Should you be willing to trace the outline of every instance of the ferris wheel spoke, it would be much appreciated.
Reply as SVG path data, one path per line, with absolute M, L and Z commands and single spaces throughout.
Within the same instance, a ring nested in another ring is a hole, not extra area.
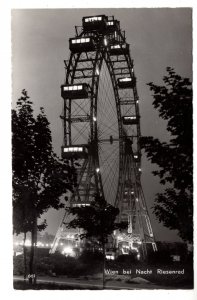
M 82 135 L 84 138 L 84 140 L 87 140 L 87 135 L 84 134 L 84 130 L 85 131 L 88 129 L 89 125 L 89 123 L 85 123 L 87 124 L 85 125 L 80 129 L 76 128 L 78 127 L 73 124 L 71 125 L 77 130 L 78 134 L 79 135 L 76 135 L 73 139 L 73 143 L 76 143 Z
M 118 156 L 118 153 L 116 153 L 120 150 L 116 148 L 114 150 L 110 152 L 110 151 L 106 153 L 110 153 L 106 156 L 102 155 L 101 151 L 100 150 L 100 155 L 104 156 L 104 158 L 105 159 L 101 160 L 101 165 L 103 165 L 108 161 L 109 157 L 111 158 L 116 155 Z M 103 150 L 104 154 L 106 154 L 105 150 L 104 152 Z

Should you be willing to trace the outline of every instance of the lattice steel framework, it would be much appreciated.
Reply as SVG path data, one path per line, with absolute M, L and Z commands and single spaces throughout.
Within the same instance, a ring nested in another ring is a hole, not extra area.
M 101 16 L 83 17 L 83 26 L 75 27 L 76 31 L 75 37 L 70 40 L 70 57 L 68 61 L 64 61 L 66 72 L 65 82 L 62 86 L 62 96 L 64 100 L 63 115 L 64 137 L 63 156 L 73 162 L 74 158 L 79 158 L 80 166 L 78 170 L 78 184 L 70 199 L 70 205 L 88 205 L 92 200 L 95 193 L 99 194 L 112 204 L 120 209 L 119 219 L 129 222 L 128 231 L 123 234 L 115 233 L 117 245 L 125 242 L 132 246 L 136 242 L 144 257 L 147 255 L 146 244 L 151 243 L 155 252 L 156 246 L 146 205 L 140 181 L 141 171 L 141 153 L 139 141 L 140 135 L 140 124 L 139 101 L 134 70 L 134 64 L 130 54 L 129 45 L 126 41 L 125 34 L 120 28 L 120 23 L 112 17 Z M 55 251 L 59 240 L 65 237 L 64 224 L 68 216 L 65 214 L 55 238 L 51 252 Z M 78 156 L 79 146 L 83 148 L 83 155 Z

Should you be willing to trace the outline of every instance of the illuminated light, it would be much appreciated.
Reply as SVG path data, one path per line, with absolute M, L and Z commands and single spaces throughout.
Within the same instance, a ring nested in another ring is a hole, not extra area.
M 26 240 L 25 242 L 25 246 L 31 246 L 31 241 L 30 240 Z
M 156 251 L 157 251 L 157 247 L 155 243 L 152 243 L 153 250 Z
M 104 38 L 104 44 L 106 47 L 108 43 L 106 38 Z
M 120 49 L 121 48 L 120 45 L 114 45 L 110 47 L 112 48 L 110 49 Z
M 137 197 L 136 199 L 137 203 L 139 200 Z
M 138 248 L 133 246 L 132 243 L 130 245 L 131 249 L 136 251 L 138 254 L 139 252 Z
M 50 245 L 46 244 L 46 248 L 47 247 Z
M 137 118 L 134 116 L 125 116 L 124 118 L 127 120 L 133 120 Z
M 64 91 L 68 91 L 68 86 L 67 86 L 63 88 Z
M 139 172 L 143 171 L 140 169 L 142 168 L 137 169 L 139 170 Z
M 120 82 L 126 82 L 131 81 L 131 78 L 130 77 L 127 77 L 119 79 Z
M 149 237 L 153 237 L 153 234 L 152 233 L 148 234 L 151 236 Z
M 109 259 L 114 260 L 116 258 L 112 255 L 106 255 L 106 258 Z
M 138 155 L 134 155 L 134 158 L 137 159 L 138 157 Z
M 65 247 L 62 252 L 62 254 L 68 255 L 72 255 L 73 253 L 73 249 L 70 247 Z
M 140 254 L 138 252 L 137 257 L 138 261 L 140 258 Z
M 139 101 L 139 100 L 137 100 L 136 102 L 138 105 Z
M 25 243 L 21 242 L 18 244 L 22 246 L 22 245 Z
M 112 21 L 110 21 L 106 23 L 108 24 L 106 25 L 110 26 L 114 25 L 114 22 Z
M 96 168 L 96 172 L 99 173 L 100 169 L 98 168 Z
M 63 244 L 64 243 L 60 243 L 61 247 Z
M 99 70 L 100 69 L 96 68 L 96 74 L 99 75 Z
M 82 85 L 79 85 L 78 88 L 78 90 L 82 90 L 83 86 L 82 88 Z
M 51 242 L 50 246 L 52 247 L 53 245 Z
M 95 116 L 93 117 L 93 121 L 96 121 L 97 120 Z
M 90 18 L 85 18 L 85 22 L 89 22 L 100 21 L 102 20 L 102 17 L 88 17 Z

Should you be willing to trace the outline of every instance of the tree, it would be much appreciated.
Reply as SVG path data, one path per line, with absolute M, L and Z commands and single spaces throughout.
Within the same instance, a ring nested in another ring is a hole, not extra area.
M 192 87 L 189 79 L 176 74 L 173 68 L 167 67 L 167 75 L 163 79 L 165 85 L 161 86 L 156 85 L 151 82 L 149 85 L 154 97 L 153 105 L 159 112 L 159 116 L 167 122 L 167 130 L 171 136 L 168 142 L 163 142 L 153 137 L 141 137 L 141 145 L 150 161 L 158 166 L 157 170 L 153 171 L 153 174 L 159 176 L 161 184 L 165 186 L 164 192 L 156 195 L 155 203 L 153 209 L 156 216 L 160 222 L 163 222 L 164 226 L 174 230 L 178 230 L 179 236 L 185 241 L 193 242 L 193 148 L 192 137 L 193 133 L 192 126 Z
M 67 208 L 69 213 L 75 216 L 75 218 L 69 222 L 68 228 L 79 228 L 83 229 L 83 233 L 80 236 L 81 238 L 92 239 L 92 238 L 99 242 L 102 248 L 103 256 L 103 289 L 105 285 L 105 252 L 106 245 L 108 238 L 113 232 L 115 230 L 120 229 L 118 230 L 124 229 L 129 225 L 122 222 L 117 224 L 116 219 L 119 213 L 119 209 L 113 206 L 106 202 L 103 198 L 98 195 L 95 195 L 95 199 L 91 202 L 89 206 L 82 207 L 71 207 Z
M 31 231 L 31 248 L 29 268 L 30 274 L 35 273 L 34 262 L 35 251 L 37 239 L 37 230 L 41 231 L 47 227 L 46 220 L 41 224 L 37 225 L 37 221 L 41 216 L 45 212 L 50 208 L 59 209 L 65 207 L 61 201 L 60 197 L 65 194 L 68 190 L 72 190 L 73 183 L 75 178 L 75 173 L 74 168 L 70 167 L 66 161 L 60 160 L 53 151 L 51 133 L 48 121 L 43 108 L 40 108 L 40 112 L 36 118 L 34 118 L 32 104 L 32 102 L 27 94 L 26 90 L 23 90 L 21 98 L 17 102 L 16 110 L 12 109 L 12 152 L 13 198 L 13 225 L 14 233 L 18 234 L 24 232 L 24 240 L 28 231 Z

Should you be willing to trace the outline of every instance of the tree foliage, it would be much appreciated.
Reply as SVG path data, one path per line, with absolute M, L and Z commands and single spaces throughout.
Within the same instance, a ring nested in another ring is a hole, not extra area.
M 167 122 L 167 130 L 171 136 L 168 142 L 163 142 L 153 137 L 141 137 L 141 146 L 144 148 L 148 158 L 151 162 L 156 164 L 159 168 L 152 173 L 159 176 L 161 185 L 165 185 L 165 191 L 156 195 L 154 207 L 154 212 L 159 221 L 164 223 L 165 226 L 178 231 L 180 237 L 184 240 L 192 241 L 193 237 L 193 205 L 192 201 L 193 197 L 193 145 L 192 138 L 193 134 L 192 125 L 192 86 L 189 78 L 183 78 L 175 72 L 173 68 L 167 67 L 167 76 L 163 77 L 164 85 L 160 86 L 151 83 L 148 84 L 153 94 L 154 99 L 153 104 L 154 108 L 158 110 L 159 116 Z
M 81 228 L 85 231 L 81 234 L 81 238 L 96 238 L 102 245 L 103 241 L 106 244 L 108 236 L 112 234 L 114 230 L 118 229 L 122 229 L 126 228 L 125 223 L 116 223 L 116 219 L 119 213 L 119 209 L 106 202 L 101 196 L 95 195 L 95 199 L 91 202 L 89 206 L 73 207 L 68 208 L 69 213 L 74 215 L 75 217 L 69 224 L 69 228 Z
M 119 230 L 124 229 L 129 225 L 123 222 L 117 224 L 116 219 L 119 213 L 119 209 L 113 206 L 106 202 L 103 198 L 98 195 L 95 195 L 95 199 L 91 202 L 89 206 L 81 207 L 72 207 L 68 208 L 68 212 L 74 215 L 75 217 L 68 225 L 69 228 L 79 228 L 83 229 L 83 233 L 79 237 L 84 238 L 99 242 L 103 251 L 103 289 L 105 286 L 105 259 L 106 261 L 105 252 L 105 246 L 108 240 L 108 237 L 112 234 L 114 230 Z
M 74 177 L 74 170 L 65 162 L 59 159 L 53 151 L 51 133 L 48 121 L 43 108 L 40 108 L 40 112 L 36 118 L 34 118 L 32 104 L 33 104 L 25 90 L 23 90 L 21 98 L 17 102 L 16 110 L 12 110 L 12 153 L 13 157 L 12 161 L 13 165 L 13 204 L 14 232 L 18 234 L 25 231 L 31 231 L 35 212 L 37 219 L 50 208 L 58 209 L 65 206 L 60 200 L 60 196 L 64 194 L 69 190 L 72 190 L 72 180 Z M 38 226 L 38 229 L 44 229 L 47 223 L 43 223 L 43 226 Z
M 68 190 L 72 190 L 73 183 L 75 178 L 75 173 L 74 168 L 71 168 L 68 163 L 58 158 L 53 151 L 51 133 L 48 121 L 43 108 L 40 108 L 40 112 L 35 119 L 33 113 L 32 102 L 29 97 L 26 90 L 23 90 L 21 98 L 17 102 L 16 109 L 12 109 L 12 165 L 13 187 L 13 231 L 17 234 L 24 233 L 24 243 L 27 232 L 31 232 L 31 249 L 29 265 L 29 274 L 35 274 L 35 247 L 37 240 L 37 230 L 41 231 L 47 227 L 46 220 L 38 225 L 37 220 L 50 208 L 59 209 L 65 207 L 61 200 L 61 196 L 65 194 Z M 26 271 L 26 254 L 24 245 L 24 262 Z M 33 283 L 31 277 L 29 282 Z

